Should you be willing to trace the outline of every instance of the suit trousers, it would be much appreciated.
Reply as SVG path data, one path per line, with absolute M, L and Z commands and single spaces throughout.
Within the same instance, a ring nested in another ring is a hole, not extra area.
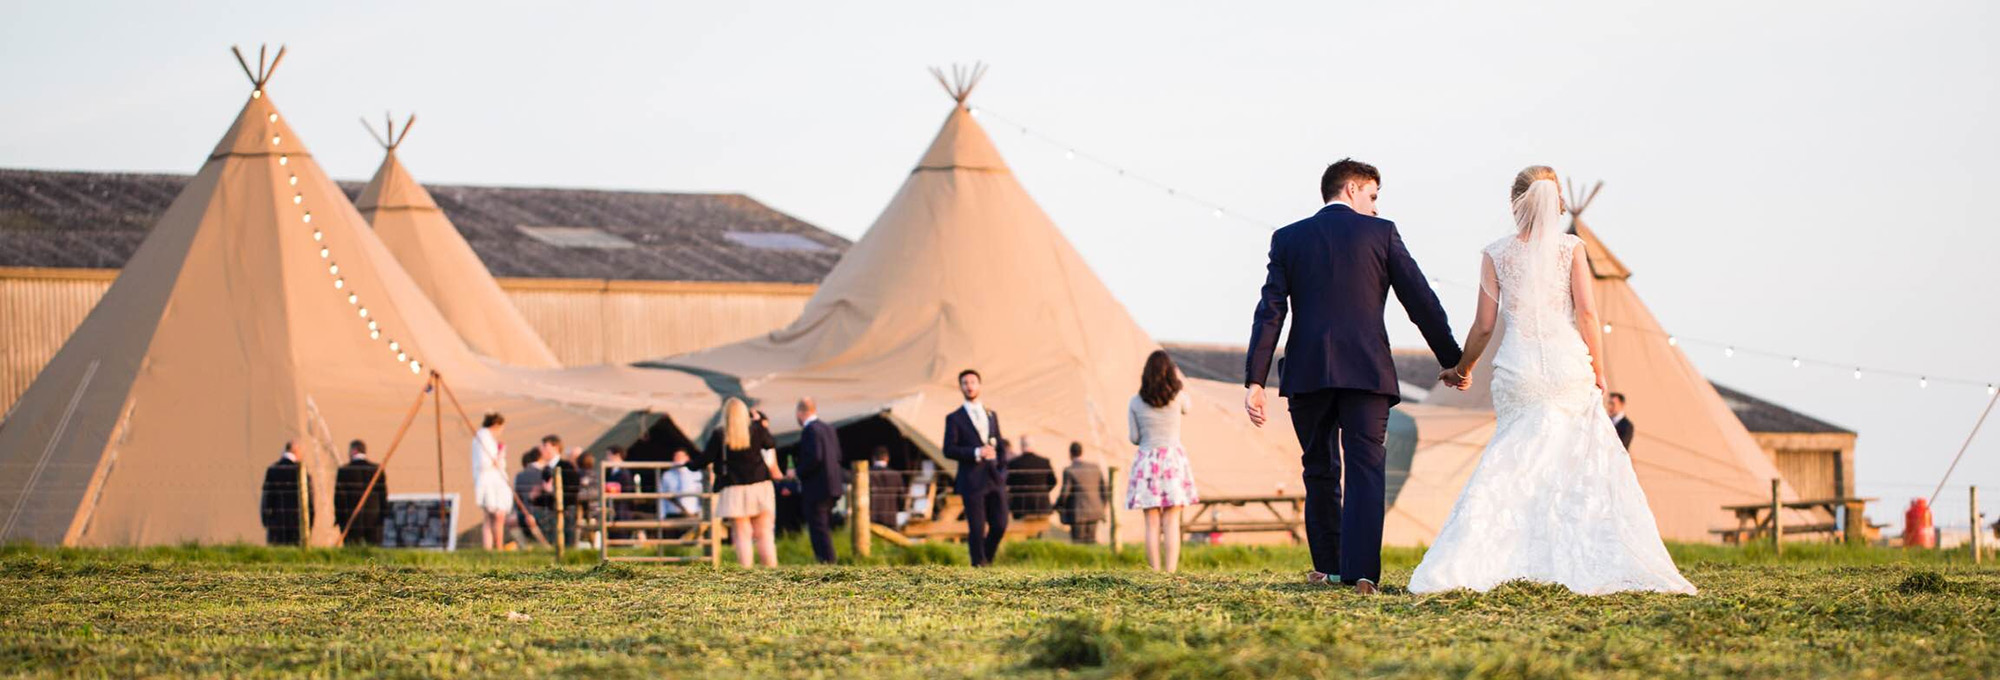
M 838 498 L 824 498 L 806 502 L 806 521 L 811 545 L 816 560 L 823 564 L 833 564 L 837 559 L 831 526 L 831 512 Z
M 1361 580 L 1380 582 L 1381 548 L 1385 509 L 1384 499 L 1385 437 L 1392 397 L 1363 390 L 1329 389 L 1294 395 L 1288 399 L 1290 416 L 1303 451 L 1305 528 L 1315 571 L 1338 576 L 1343 583 L 1353 584 Z
M 967 542 L 972 566 L 978 567 L 990 565 L 1006 532 L 1009 521 L 1009 511 L 1004 486 L 994 485 L 980 492 L 964 496 L 964 515 L 968 529 Z

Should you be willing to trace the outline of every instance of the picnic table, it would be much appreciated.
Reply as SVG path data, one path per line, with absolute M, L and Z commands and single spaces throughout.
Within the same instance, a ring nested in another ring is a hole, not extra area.
M 1260 496 L 1238 496 L 1204 497 L 1184 511 L 1181 528 L 1185 532 L 1225 533 L 1230 532 L 1284 532 L 1290 535 L 1294 543 L 1303 542 L 1303 511 L 1304 497 L 1288 495 L 1264 495 Z M 1226 511 L 1260 507 L 1264 512 L 1250 511 L 1251 517 L 1225 517 Z
M 1733 512 L 1738 521 L 1738 527 L 1727 529 L 1715 529 L 1710 532 L 1720 535 L 1726 543 L 1741 544 L 1753 540 L 1770 537 L 1774 517 L 1771 509 L 1778 507 L 1791 510 L 1824 511 L 1839 521 L 1798 524 L 1784 523 L 1781 530 L 1784 535 L 1805 534 L 1825 534 L 1833 538 L 1843 538 L 1852 544 L 1866 541 L 1869 527 L 1865 519 L 1865 506 L 1880 499 L 1869 497 L 1834 497 L 1798 500 L 1780 503 L 1763 502 L 1751 504 L 1725 505 L 1723 509 Z

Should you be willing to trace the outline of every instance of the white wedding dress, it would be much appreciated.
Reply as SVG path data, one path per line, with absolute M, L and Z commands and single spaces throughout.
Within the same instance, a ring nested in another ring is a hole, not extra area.
M 1694 586 L 1681 576 L 1666 550 L 1630 460 L 1604 408 L 1587 348 L 1576 329 L 1570 272 L 1581 238 L 1565 233 L 1548 233 L 1560 209 L 1553 182 L 1542 180 L 1524 199 L 1541 190 L 1549 208 L 1527 241 L 1512 235 L 1484 249 L 1492 264 L 1486 286 L 1498 299 L 1503 331 L 1493 359 L 1491 391 L 1498 420 L 1494 434 L 1438 536 L 1411 578 L 1409 590 L 1415 594 L 1461 589 L 1484 591 L 1514 579 L 1559 584 L 1577 593 L 1594 595 L 1625 591 L 1695 592 Z

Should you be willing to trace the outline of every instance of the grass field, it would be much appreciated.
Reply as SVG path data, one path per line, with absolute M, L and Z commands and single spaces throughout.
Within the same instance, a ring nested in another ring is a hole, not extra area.
M 1192 547 L 1177 577 L 1144 572 L 1135 553 L 1033 542 L 1007 545 L 993 570 L 968 569 L 961 548 L 878 549 L 870 563 L 746 572 L 732 568 L 596 565 L 588 555 L 556 567 L 548 554 L 459 554 L 220 547 L 101 550 L 0 549 L 0 674 L 101 676 L 184 675 L 719 677 L 768 676 L 885 677 L 1437 677 L 1998 677 L 2000 669 L 2000 568 L 1975 568 L 1959 555 L 1792 545 L 1781 560 L 1759 550 L 1677 545 L 1675 557 L 1702 592 L 1699 596 L 1626 595 L 1585 599 L 1547 586 L 1513 584 L 1488 594 L 1409 595 L 1399 588 L 1421 553 L 1402 549 L 1388 554 L 1388 593 L 1373 598 L 1303 585 L 1304 552 L 1297 548 Z M 809 562 L 800 541 L 782 545 L 787 563 Z

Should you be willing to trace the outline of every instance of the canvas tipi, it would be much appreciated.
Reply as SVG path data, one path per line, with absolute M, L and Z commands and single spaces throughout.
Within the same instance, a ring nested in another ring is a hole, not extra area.
M 507 413 L 515 452 L 543 433 L 561 433 L 585 442 L 692 380 L 637 380 L 619 371 L 531 379 L 489 367 L 471 352 L 320 167 L 273 103 L 267 85 L 285 50 L 254 70 L 237 54 L 254 88 L 240 113 L 189 184 L 171 204 L 99 303 L 28 389 L 0 429 L 0 540 L 69 545 L 130 545 L 263 540 L 257 509 L 263 470 L 292 439 L 315 479 L 318 510 L 314 543 L 333 540 L 330 480 L 348 439 L 365 438 L 381 453 L 434 370 L 446 377 L 466 409 Z M 401 490 L 456 493 L 465 505 L 472 500 L 467 434 L 462 428 L 413 427 L 401 444 L 405 452 L 385 467 Z M 476 521 L 461 511 L 460 530 Z
M 1771 481 L 1781 475 L 1708 381 L 1669 338 L 1628 283 L 1631 272 L 1580 219 L 1596 193 L 1595 189 L 1572 205 L 1573 233 L 1581 237 L 1593 272 L 1593 292 L 1600 318 L 1613 330 L 1602 337 L 1610 390 L 1628 395 L 1628 413 L 1637 427 L 1630 454 L 1663 538 L 1681 541 L 1713 541 L 1710 530 L 1736 527 L 1735 516 L 1721 507 L 1770 500 Z M 1475 369 L 1471 391 L 1438 389 L 1424 405 L 1401 407 L 1418 422 L 1418 442 L 1409 480 L 1391 511 L 1385 535 L 1394 543 L 1428 543 L 1440 528 L 1492 431 L 1491 360 L 1497 340 Z M 1787 522 L 1805 522 L 1806 514 L 1794 513 Z M 1788 486 L 1781 491 L 1787 499 L 1796 499 Z
M 945 415 L 961 406 L 955 374 L 973 368 L 984 374 L 986 404 L 999 415 L 1008 438 L 1032 433 L 1050 454 L 1071 440 L 1081 442 L 1100 462 L 1129 466 L 1126 410 L 1147 354 L 1160 347 L 1140 328 L 1016 179 L 965 102 L 981 71 L 976 69 L 941 78 L 955 102 L 942 127 L 876 221 L 828 275 L 796 321 L 766 336 L 657 362 L 706 376 L 720 389 L 783 405 L 801 396 L 817 397 L 824 419 L 839 424 L 883 417 L 935 460 Z M 1203 494 L 1265 494 L 1300 475 L 1299 449 L 1283 419 L 1259 429 L 1249 425 L 1239 409 L 1241 387 L 1211 381 L 1188 380 L 1194 410 L 1186 419 L 1184 438 Z
M 386 134 L 375 138 L 386 150 L 381 166 L 356 200 L 356 205 L 388 250 L 474 352 L 507 364 L 536 368 L 557 368 L 558 360 L 502 290 L 485 265 L 426 190 L 416 182 L 396 154 L 414 122 L 413 114 L 399 131 L 391 118 L 385 121 Z

